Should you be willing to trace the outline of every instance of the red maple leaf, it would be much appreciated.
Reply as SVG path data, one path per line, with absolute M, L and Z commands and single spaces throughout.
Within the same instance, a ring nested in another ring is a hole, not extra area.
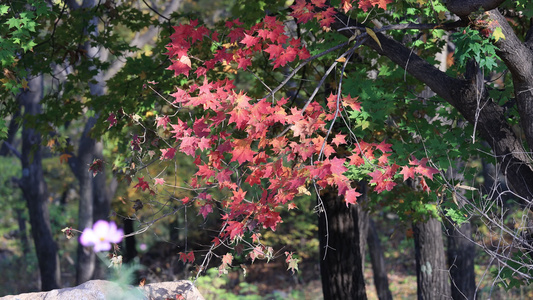
M 392 151 L 391 150 L 391 146 L 393 145 L 385 143 L 385 141 L 382 141 L 380 144 L 375 146 L 376 149 L 380 150 L 384 153 Z
M 357 200 L 358 197 L 361 196 L 361 193 L 355 191 L 357 190 L 350 188 L 346 191 L 345 196 L 345 201 L 347 204 L 355 204 Z
M 187 76 L 188 78 L 189 72 L 191 69 L 191 63 L 190 59 L 186 56 L 182 56 L 179 60 L 174 60 L 171 66 L 170 65 L 167 69 L 172 70 L 176 73 L 175 74 L 176 77 L 182 74 Z
M 254 37 L 245 33 L 244 35 L 245 37 L 239 42 L 242 44 L 243 44 L 248 47 L 251 48 L 251 47 L 256 45 L 260 40 L 260 38 L 258 37 Z
M 275 61 L 274 68 L 274 69 L 280 66 L 285 66 L 286 64 L 295 60 L 297 56 L 297 51 L 292 47 L 287 47 Z
M 243 224 L 239 222 L 235 221 L 228 221 L 228 225 L 225 229 L 226 233 L 229 233 L 230 237 L 231 241 L 232 240 L 237 236 L 241 236 L 243 233 Z
M 358 154 L 357 153 L 353 153 L 352 155 L 348 157 L 350 160 L 349 165 L 359 166 L 364 164 L 365 162 L 363 158 Z
M 352 2 L 354 2 L 354 0 L 342 0 L 341 2 L 341 6 L 344 12 L 347 13 L 348 11 L 352 9 Z
M 167 125 L 170 121 L 170 118 L 166 115 L 164 116 L 160 116 L 156 117 L 156 122 L 157 122 L 156 126 L 157 128 L 161 126 L 163 126 L 166 130 Z
M 180 151 L 188 155 L 193 156 L 194 156 L 195 152 L 197 148 L 197 142 L 198 138 L 196 137 L 182 137 L 181 140 Z
M 133 187 L 139 189 L 143 189 L 141 190 L 144 191 L 147 189 L 151 190 L 150 189 L 148 182 L 144 181 L 144 177 L 138 177 L 138 184 Z
M 346 135 L 341 134 L 337 134 L 332 140 L 332 143 L 338 146 L 342 144 L 346 144 L 346 140 L 345 139 Z
M 369 11 L 368 10 L 376 5 L 378 5 L 378 7 L 383 9 L 386 10 L 387 6 L 387 4 L 392 3 L 392 0 L 360 0 L 359 3 L 359 8 L 360 8 L 365 12 Z
M 347 169 L 344 165 L 345 159 L 340 159 L 336 157 L 328 161 L 331 163 L 331 173 L 334 174 L 342 174 L 347 171 Z
M 308 21 L 312 20 L 315 14 L 313 11 L 314 9 L 313 4 L 309 3 L 305 0 L 296 0 L 294 4 L 290 7 L 292 10 L 291 16 L 292 16 L 297 19 L 298 24 L 299 23 L 307 23 Z
M 193 252 L 192 251 L 187 254 L 188 253 L 180 252 L 179 255 L 179 259 L 185 263 L 190 262 L 190 263 L 194 263 L 195 257 Z
M 235 204 L 241 203 L 243 199 L 244 201 L 244 198 L 247 192 L 242 190 L 243 189 L 239 189 L 239 191 L 233 191 L 233 195 L 232 198 Z
M 233 258 L 233 256 L 229 253 L 228 253 L 224 255 L 223 254 L 222 261 L 223 264 L 228 266 L 231 265 Z
M 228 181 L 228 182 L 231 181 L 231 176 L 233 173 L 230 169 L 224 168 L 226 169 L 221 170 L 216 176 L 217 181 L 220 183 Z
M 282 54 L 284 50 L 283 46 L 275 44 L 271 44 L 263 51 L 270 54 L 270 59 L 272 60 L 277 58 Z
M 229 112 L 230 117 L 228 121 L 230 123 L 234 123 L 237 125 L 237 129 L 241 129 L 240 130 L 244 129 L 248 122 L 250 117 L 249 118 L 250 114 L 248 110 L 244 109 L 235 108 Z
M 161 149 L 159 150 L 163 153 L 162 154 L 160 158 L 162 160 L 169 159 L 169 160 L 174 158 L 176 151 L 176 149 L 174 148 L 168 148 L 166 149 Z
M 414 168 L 406 166 L 404 166 L 399 174 L 403 175 L 404 178 L 402 179 L 405 181 L 409 178 L 414 179 L 415 173 L 415 172 Z
M 200 208 L 199 213 L 200 214 L 202 215 L 205 220 L 207 216 L 207 215 L 212 212 L 213 212 L 212 206 L 209 204 L 205 204 Z
M 348 96 L 344 96 L 342 99 L 342 104 L 347 107 L 349 107 L 354 110 L 360 112 L 361 110 L 361 103 L 357 101 L 358 97 L 352 98 L 349 94 Z
M 233 156 L 230 162 L 237 161 L 241 164 L 242 164 L 247 161 L 252 161 L 255 153 L 250 147 L 251 141 L 250 139 L 235 139 L 233 143 L 232 142 L 233 148 L 231 152 Z
M 111 123 L 110 124 L 108 129 L 112 127 L 117 124 L 117 120 L 114 113 L 111 113 L 107 119 L 107 122 Z
M 211 147 L 210 139 L 205 137 L 201 137 L 200 140 L 197 145 L 200 150 L 205 150 Z
M 204 165 L 199 166 L 199 169 L 195 175 L 202 176 L 202 179 L 207 179 L 213 176 L 215 176 L 215 171 L 207 165 L 203 164 Z
M 236 60 L 238 64 L 237 68 L 240 69 L 246 70 L 247 68 L 248 67 L 252 65 L 252 63 L 251 58 L 245 57 L 240 56 L 240 57 Z

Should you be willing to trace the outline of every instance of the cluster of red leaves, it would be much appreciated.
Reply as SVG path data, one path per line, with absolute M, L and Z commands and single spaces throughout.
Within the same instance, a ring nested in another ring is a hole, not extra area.
M 196 68 L 195 74 L 199 77 L 204 75 L 218 63 L 236 63 L 238 69 L 246 70 L 251 65 L 253 56 L 262 51 L 268 53 L 276 68 L 298 59 L 305 60 L 311 56 L 305 47 L 301 47 L 300 39 L 290 38 L 285 34 L 285 27 L 283 23 L 275 18 L 266 16 L 263 21 L 246 30 L 242 27 L 242 23 L 237 20 L 226 22 L 226 27 L 232 30 L 227 36 L 230 43 L 219 47 L 212 58 L 203 62 L 203 65 Z M 219 36 L 217 32 L 210 33 L 204 26 L 197 26 L 197 22 L 192 20 L 190 24 L 174 26 L 175 33 L 170 36 L 172 42 L 167 46 L 168 52 L 166 53 L 172 60 L 172 64 L 168 69 L 173 70 L 176 76 L 183 74 L 188 76 L 191 69 L 191 60 L 187 54 L 193 44 L 201 42 L 207 38 L 209 42 L 219 42 Z M 231 45 L 238 42 L 246 47 L 231 47 Z
M 228 22 L 226 26 L 231 29 L 227 37 L 230 43 L 243 45 L 245 47 L 220 47 L 203 60 L 195 56 L 195 61 L 199 61 L 195 71 L 196 78 L 191 85 L 179 88 L 171 95 L 174 99 L 173 104 L 182 107 L 203 108 L 195 119 L 185 121 L 175 116 L 157 116 L 157 126 L 167 128 L 175 142 L 173 147 L 161 149 L 161 160 L 172 160 L 178 151 L 193 157 L 198 170 L 191 181 L 191 187 L 205 190 L 205 186 L 228 190 L 229 198 L 216 200 L 206 192 L 199 193 L 195 200 L 201 206 L 200 213 L 205 218 L 213 211 L 214 201 L 220 201 L 226 212 L 222 217 L 225 225 L 217 241 L 241 237 L 246 231 L 253 232 L 262 227 L 275 230 L 281 219 L 278 207 L 294 208 L 293 199 L 309 186 L 325 187 L 335 186 L 348 205 L 356 203 L 359 194 L 351 181 L 344 174 L 350 166 L 373 165 L 374 171 L 368 173 L 377 192 L 392 189 L 395 184 L 394 178 L 400 166 L 387 160 L 391 153 L 391 145 L 384 142 L 378 143 L 354 142 L 341 133 L 328 134 L 326 122 L 334 120 L 336 114 L 345 109 L 361 111 L 357 98 L 332 94 L 327 100 L 327 108 L 313 100 L 302 109 L 287 106 L 287 99 L 252 99 L 242 92 L 236 92 L 232 81 L 225 79 L 209 81 L 207 72 L 216 66 L 234 64 L 237 69 L 247 70 L 254 56 L 263 51 L 268 54 L 274 68 L 309 57 L 309 53 L 299 40 L 287 36 L 282 22 L 273 17 L 265 17 L 264 21 L 244 30 L 238 20 Z M 189 24 L 174 26 L 175 31 L 167 48 L 172 64 L 168 69 L 173 70 L 176 76 L 184 75 L 189 77 L 191 69 L 191 53 L 197 44 L 214 41 L 220 44 L 218 35 L 193 21 Z M 313 1 L 303 6 L 304 1 L 297 1 L 293 7 L 294 13 L 300 21 L 305 20 L 314 9 L 311 5 L 321 8 L 321 15 L 314 13 L 312 17 L 328 27 L 330 14 L 323 1 Z M 400 174 L 404 175 L 404 180 L 419 175 L 431 178 L 438 171 L 426 165 L 427 160 L 413 160 L 409 166 L 404 166 Z M 153 192 L 144 178 L 140 178 L 136 188 Z M 337 153 L 340 149 L 354 148 L 349 158 Z M 260 192 L 253 195 L 248 195 L 246 185 Z M 131 146 L 138 147 L 139 141 L 136 136 Z M 284 128 L 287 133 L 281 135 Z
M 330 26 L 335 20 L 335 14 L 336 12 L 334 7 L 327 5 L 325 0 L 296 0 L 294 5 L 291 6 L 292 12 L 291 16 L 295 17 L 299 23 L 306 23 L 311 20 L 315 19 L 327 32 Z M 380 8 L 385 9 L 387 8 L 387 4 L 392 3 L 392 0 L 358 0 L 358 7 L 365 12 L 377 5 Z M 353 4 L 356 0 L 342 0 L 341 3 L 340 8 L 346 13 L 353 9 Z

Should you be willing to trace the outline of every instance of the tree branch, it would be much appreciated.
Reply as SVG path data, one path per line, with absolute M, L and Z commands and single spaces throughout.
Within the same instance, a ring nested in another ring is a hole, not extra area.
M 140 35 L 136 35 L 134 39 L 131 41 L 130 45 L 138 48 L 142 47 L 148 43 L 159 33 L 160 29 L 154 26 L 150 26 L 148 30 L 144 34 Z M 169 16 L 181 6 L 183 0 L 173 0 L 166 6 L 164 11 L 161 13 L 156 9 L 152 7 L 147 3 L 143 0 L 144 4 L 152 11 L 156 13 L 159 17 L 159 21 L 165 20 L 170 21 Z M 104 80 L 106 81 L 116 75 L 125 64 L 125 60 L 118 59 L 113 62 L 108 70 L 104 76 Z M 130 52 L 123 56 L 123 58 L 135 56 L 135 52 Z
M 17 158 L 22 159 L 22 156 L 20 152 L 8 142 L 6 141 L 4 141 L 3 145 L 5 145 Z
M 500 5 L 506 0 L 446 0 L 446 6 L 450 12 L 451 12 L 462 18 L 467 16 L 472 13 L 482 8 L 487 11 L 494 9 Z
M 500 49 L 496 52 L 508 68 L 512 76 L 513 83 L 517 106 L 520 117 L 521 126 L 524 132 L 530 149 L 533 149 L 533 53 L 531 49 L 518 38 L 504 16 L 497 10 L 493 10 L 489 12 L 490 18 L 498 22 L 505 37 L 498 40 L 494 44 Z
M 463 80 L 450 77 L 420 57 L 415 53 L 400 43 L 378 32 L 376 34 L 381 46 L 372 39 L 367 39 L 365 45 L 381 55 L 385 56 L 404 69 L 411 75 L 432 89 L 435 93 L 453 106 L 472 124 L 477 123 L 477 127 L 481 135 L 491 146 L 498 160 L 502 164 L 502 168 L 509 184 L 514 191 L 526 199 L 533 199 L 533 192 L 527 187 L 533 187 L 533 171 L 530 165 L 531 161 L 522 145 L 522 141 L 516 135 L 508 123 L 501 107 L 490 99 L 486 88 L 479 90 L 478 75 L 470 80 Z M 336 17 L 337 21 L 331 27 L 336 30 L 351 26 L 365 27 L 337 11 Z M 348 38 L 352 38 L 354 33 L 349 30 L 339 31 Z

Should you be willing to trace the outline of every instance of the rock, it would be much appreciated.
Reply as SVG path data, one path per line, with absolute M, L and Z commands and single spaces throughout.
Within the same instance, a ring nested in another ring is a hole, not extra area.
M 40 299 L 53 300 L 111 300 L 156 299 L 164 300 L 169 299 L 180 299 L 175 296 L 182 295 L 185 300 L 204 300 L 203 297 L 190 281 L 185 281 L 167 282 L 148 284 L 142 287 L 135 287 L 128 285 L 120 285 L 113 282 L 101 280 L 92 280 L 80 285 L 76 287 L 53 290 L 48 292 L 29 293 L 0 297 L 0 300 L 36 300 Z

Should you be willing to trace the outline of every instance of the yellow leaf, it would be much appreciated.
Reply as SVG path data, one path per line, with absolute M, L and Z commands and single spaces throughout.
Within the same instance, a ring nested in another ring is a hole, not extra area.
M 73 157 L 72 156 L 72 155 L 65 153 L 61 155 L 60 156 L 60 163 L 62 164 L 64 162 L 68 162 L 69 158 Z
M 476 188 L 460 184 L 458 184 L 454 187 L 467 190 L 472 191 L 474 191 L 478 189 Z
M 141 80 L 145 80 L 147 77 L 146 73 L 143 71 L 139 76 Z
M 52 140 L 48 140 L 47 144 L 47 148 L 48 147 L 51 149 L 53 149 L 55 145 L 55 140 L 51 139 Z
M 505 36 L 502 31 L 501 27 L 498 27 L 493 31 L 492 36 L 496 42 L 497 41 L 500 39 L 505 39 Z
M 29 89 L 27 80 L 25 78 L 24 80 L 23 78 L 22 83 L 21 85 L 24 90 L 28 90 Z
M 305 186 L 306 185 L 301 185 L 303 186 L 298 187 L 298 194 L 296 195 L 306 195 L 311 196 L 311 194 Z
M 346 57 L 340 57 L 334 61 L 337 61 L 335 62 L 344 63 L 346 61 Z
M 373 30 L 367 27 L 365 28 L 367 33 L 370 37 L 372 37 L 380 47 L 382 49 L 381 43 L 380 42 L 378 38 Z

